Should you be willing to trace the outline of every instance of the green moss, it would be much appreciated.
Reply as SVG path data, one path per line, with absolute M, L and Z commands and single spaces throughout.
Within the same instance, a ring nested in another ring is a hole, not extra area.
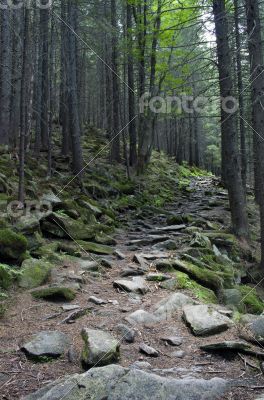
M 212 290 L 209 289 L 204 287 L 193 280 L 189 278 L 190 277 L 186 274 L 181 272 L 177 272 L 175 273 L 177 280 L 177 288 L 180 289 L 187 289 L 191 291 L 197 298 L 199 300 L 205 303 L 217 303 L 217 298 L 215 294 Z
M 10 288 L 13 282 L 14 278 L 12 271 L 10 267 L 6 265 L 0 264 L 0 288 L 1 288 L 6 290 Z
M 242 295 L 243 299 L 242 297 L 241 305 L 244 305 L 244 312 L 249 313 L 257 314 L 261 314 L 264 310 L 264 303 L 260 298 L 257 293 L 256 289 L 249 286 L 243 285 L 239 286 L 236 286 L 236 289 L 238 289 Z
M 76 296 L 76 292 L 72 289 L 68 287 L 47 287 L 49 288 L 38 289 L 31 292 L 31 294 L 34 298 L 39 299 L 45 299 L 57 301 L 61 300 L 65 300 L 69 301 L 73 300 Z
M 21 261 L 24 259 L 26 250 L 28 245 L 27 240 L 24 235 L 15 233 L 15 232 L 9 229 L 0 229 L 0 257 L 5 260 L 12 260 Z
M 41 260 L 31 259 L 23 261 L 21 274 L 19 278 L 19 286 L 23 288 L 29 289 L 37 287 L 47 282 L 51 272 L 52 266 L 51 264 L 45 261 Z
M 168 216 L 167 220 L 167 224 L 170 225 L 185 224 L 193 222 L 193 218 L 192 215 L 188 214 L 177 214 L 169 216 Z
M 90 242 L 81 241 L 77 241 L 77 242 L 85 251 L 97 254 L 104 255 L 108 255 L 113 254 L 114 250 L 112 247 L 106 245 Z

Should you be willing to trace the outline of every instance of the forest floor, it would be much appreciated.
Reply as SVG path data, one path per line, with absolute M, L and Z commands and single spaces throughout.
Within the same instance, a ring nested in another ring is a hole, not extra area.
M 80 356 L 83 346 L 83 342 L 80 333 L 84 327 L 105 330 L 112 333 L 116 338 L 120 338 L 116 328 L 118 324 L 128 322 L 124 319 L 133 312 L 140 309 L 152 312 L 159 301 L 170 296 L 172 292 L 163 288 L 161 282 L 146 281 L 148 291 L 143 295 L 129 292 L 113 287 L 113 282 L 118 279 L 132 279 L 128 277 L 119 278 L 128 269 L 136 270 L 141 267 L 134 260 L 135 253 L 143 255 L 142 263 L 144 276 L 156 271 L 155 259 L 164 258 L 172 258 L 189 245 L 196 222 L 207 221 L 207 224 L 218 224 L 222 229 L 229 226 L 230 218 L 226 192 L 218 186 L 218 181 L 212 177 L 197 177 L 192 179 L 190 192 L 180 192 L 173 202 L 164 206 L 159 213 L 149 211 L 139 216 L 135 210 L 119 215 L 123 226 L 115 231 L 116 249 L 122 253 L 103 257 L 111 262 L 113 268 L 105 268 L 99 276 L 95 274 L 85 274 L 75 300 L 70 302 L 84 308 L 90 305 L 90 312 L 69 324 L 62 322 L 69 313 L 61 310 L 65 302 L 53 302 L 33 299 L 29 291 L 17 289 L 12 293 L 12 300 L 4 317 L 0 322 L 0 398 L 5 400 L 18 399 L 67 374 L 81 373 Z M 127 367 L 137 361 L 145 361 L 151 365 L 145 367 L 147 371 L 172 378 L 192 377 L 209 379 L 219 377 L 231 380 L 239 380 L 240 384 L 229 391 L 224 398 L 229 399 L 249 400 L 254 399 L 263 392 L 264 384 L 263 374 L 255 358 L 245 355 L 235 353 L 211 354 L 200 350 L 200 345 L 218 341 L 239 339 L 238 330 L 236 324 L 225 332 L 205 337 L 194 336 L 182 319 L 182 312 L 178 309 L 170 319 L 157 323 L 146 323 L 135 327 L 136 335 L 134 343 L 121 342 L 119 365 Z M 37 363 L 27 358 L 20 348 L 36 332 L 58 330 L 65 333 L 71 338 L 72 346 L 70 352 L 61 357 L 48 362 Z M 192 215 L 192 220 L 184 222 L 183 230 L 162 231 L 167 225 L 167 215 L 175 212 L 179 215 Z M 143 243 L 153 235 L 165 235 L 176 243 L 176 250 L 167 250 L 152 243 Z M 61 264 L 55 274 L 66 273 L 70 275 L 80 276 L 80 265 L 71 258 Z M 159 357 L 149 357 L 139 352 L 139 346 L 142 341 L 158 351 Z M 180 347 L 172 347 L 160 339 L 165 336 L 175 336 L 183 338 Z M 176 290 L 201 302 L 188 287 Z M 106 301 L 101 305 L 95 305 L 88 301 L 91 295 Z M 94 256 L 82 253 L 82 258 L 93 260 Z M 175 350 L 183 352 L 177 356 L 172 355 Z M 166 272 L 172 278 L 176 276 L 173 272 Z M 207 230 L 200 222 L 200 230 Z M 144 240 L 141 244 L 135 240 Z M 245 387 L 240 383 L 245 381 Z

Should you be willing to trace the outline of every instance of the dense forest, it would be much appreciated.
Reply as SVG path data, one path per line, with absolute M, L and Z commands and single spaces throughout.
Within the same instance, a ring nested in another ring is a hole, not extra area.
M 0 352 L 0 398 L 37 400 L 120 399 L 262 399 L 264 362 L 264 97 L 264 5 L 260 0 L 28 0 L 0 0 Z

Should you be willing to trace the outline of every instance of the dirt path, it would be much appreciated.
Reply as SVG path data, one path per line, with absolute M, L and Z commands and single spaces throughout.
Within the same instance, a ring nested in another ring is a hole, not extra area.
M 125 318 L 134 311 L 142 309 L 150 312 L 158 301 L 169 296 L 172 292 L 161 288 L 160 282 L 147 282 L 149 290 L 144 296 L 113 288 L 113 281 L 120 279 L 120 274 L 128 268 L 136 269 L 140 266 L 134 262 L 134 255 L 140 253 L 173 256 L 190 241 L 190 233 L 185 230 L 168 232 L 164 232 L 158 229 L 166 227 L 166 213 L 172 210 L 180 215 L 188 213 L 198 218 L 228 226 L 229 220 L 226 194 L 214 186 L 210 178 L 196 179 L 192 185 L 193 192 L 181 196 L 158 215 L 150 210 L 138 215 L 134 212 L 122 216 L 124 228 L 117 231 L 115 237 L 117 243 L 116 247 L 124 256 L 124 260 L 117 256 L 107 257 L 114 267 L 110 269 L 104 269 L 104 273 L 97 277 L 92 274 L 85 274 L 85 280 L 73 303 L 83 308 L 90 305 L 91 311 L 71 324 L 61 323 L 70 312 L 63 312 L 61 303 L 33 300 L 29 292 L 17 291 L 13 293 L 12 302 L 5 317 L 0 323 L 1 340 L 0 359 L 0 399 L 18 399 L 61 376 L 82 371 L 80 363 L 80 355 L 83 345 L 80 333 L 83 327 L 107 330 L 118 338 L 116 327 L 119 323 L 126 323 Z M 146 324 L 136 328 L 137 334 L 134 343 L 121 342 L 121 354 L 120 365 L 129 366 L 138 360 L 150 363 L 149 369 L 159 374 L 172 377 L 186 377 L 211 378 L 215 376 L 230 379 L 254 379 L 254 386 L 264 386 L 264 381 L 260 371 L 245 364 L 244 360 L 238 355 L 229 359 L 203 352 L 198 348 L 202 344 L 206 344 L 217 338 L 227 340 L 238 338 L 235 326 L 224 333 L 204 338 L 194 337 L 181 319 L 183 314 L 179 311 L 174 314 L 173 318 L 158 324 Z M 70 353 L 51 362 L 37 363 L 28 360 L 20 348 L 32 334 L 43 331 L 58 330 L 70 336 L 72 343 Z M 153 248 L 153 243 L 142 245 L 134 241 L 147 239 L 155 234 L 164 235 L 176 242 L 177 250 L 170 251 Z M 240 387 L 229 393 L 228 399 L 254 399 L 261 391 Z M 142 341 L 159 351 L 159 357 L 151 358 L 139 353 L 139 345 Z M 163 335 L 182 337 L 182 345 L 174 349 L 161 340 Z M 66 261 L 58 271 L 76 274 L 80 273 L 78 264 Z M 90 295 L 107 301 L 102 305 L 95 305 L 88 301 Z M 152 260 L 146 258 L 145 262 L 148 270 L 145 275 L 155 271 Z M 172 351 L 182 351 L 182 358 L 173 356 Z M 193 294 L 187 290 L 178 290 L 184 293 L 194 298 Z

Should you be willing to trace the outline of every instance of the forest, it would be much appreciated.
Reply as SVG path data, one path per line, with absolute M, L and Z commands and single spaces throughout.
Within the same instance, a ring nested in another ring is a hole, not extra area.
M 264 1 L 258 0 L 0 0 L 0 399 L 7 400 L 130 400 L 264 400 L 264 19 Z

